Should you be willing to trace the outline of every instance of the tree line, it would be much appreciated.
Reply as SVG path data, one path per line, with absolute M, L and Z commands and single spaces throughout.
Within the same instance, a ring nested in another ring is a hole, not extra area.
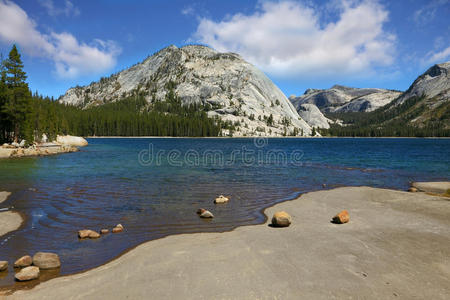
M 27 144 L 40 139 L 44 133 L 52 140 L 59 134 L 67 134 L 81 136 L 211 136 L 219 136 L 221 129 L 221 122 L 216 119 L 208 118 L 205 106 L 196 104 L 182 105 L 174 91 L 173 85 L 168 85 L 168 91 L 165 101 L 156 101 L 149 104 L 143 96 L 137 95 L 124 98 L 118 101 L 84 109 L 74 106 L 60 103 L 51 98 L 42 96 L 37 93 L 31 93 L 26 82 L 27 77 L 23 69 L 23 64 L 16 46 L 13 46 L 8 58 L 1 61 L 0 102 L 0 142 L 18 142 L 25 139 Z

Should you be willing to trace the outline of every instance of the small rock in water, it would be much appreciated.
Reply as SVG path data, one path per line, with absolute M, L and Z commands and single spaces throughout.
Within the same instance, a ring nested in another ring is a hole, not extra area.
M 418 189 L 414 187 L 410 187 L 408 190 L 408 192 L 418 192 Z
M 32 264 L 32 260 L 31 256 L 27 255 L 25 256 L 24 256 L 15 261 L 14 266 L 15 267 L 27 267 L 31 265 Z
M 0 261 L 0 271 L 4 271 L 8 269 L 8 262 L 6 261 Z
M 17 273 L 15 274 L 15 278 L 19 281 L 26 281 L 36 279 L 39 277 L 40 273 L 39 268 L 35 266 L 30 266 L 22 269 Z
M 123 227 L 119 227 L 117 226 L 112 229 L 112 233 L 118 233 L 123 231 Z
M 201 208 L 197 210 L 197 214 L 200 215 L 206 211 L 205 209 Z
M 82 230 L 79 230 L 78 233 L 79 238 L 83 239 L 84 238 L 99 238 L 100 236 L 100 234 L 92 230 L 86 229 Z
M 54 253 L 42 252 L 37 252 L 33 257 L 33 265 L 37 266 L 40 269 L 48 269 L 59 268 L 61 264 L 60 260 L 58 255 Z
M 109 231 L 108 229 L 101 229 L 100 233 L 102 234 L 106 234 L 110 232 Z
M 209 211 L 206 210 L 200 214 L 200 217 L 203 218 L 212 218 L 215 216 Z
M 347 210 L 343 210 L 335 216 L 333 217 L 332 222 L 336 224 L 343 224 L 349 222 L 349 214 Z
M 227 203 L 229 200 L 230 199 L 222 195 L 219 196 L 219 197 L 214 200 L 214 203 L 218 204 Z
M 117 224 L 116 226 L 117 228 L 121 228 L 123 229 L 125 228 L 121 225 L 123 224 Z
M 283 211 L 281 211 L 275 213 L 272 218 L 272 226 L 279 227 L 287 227 L 291 224 L 292 220 L 291 216 L 287 213 Z

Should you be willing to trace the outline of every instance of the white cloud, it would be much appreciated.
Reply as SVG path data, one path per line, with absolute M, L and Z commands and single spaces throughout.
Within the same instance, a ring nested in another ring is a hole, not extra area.
M 431 65 L 429 64 L 441 63 L 449 60 L 450 58 L 450 47 L 448 47 L 440 51 L 437 52 L 431 51 L 426 55 L 425 61 L 424 59 L 424 64 Z
M 192 6 L 188 6 L 186 7 L 181 10 L 181 14 L 188 16 L 190 15 L 194 15 L 195 10 L 194 9 Z
M 218 22 L 206 18 L 202 18 L 192 39 L 207 44 L 219 51 L 230 51 L 239 53 L 246 59 L 260 67 L 271 74 L 282 77 L 295 75 L 307 77 L 314 76 L 319 78 L 344 74 L 354 75 L 363 72 L 367 73 L 373 68 L 392 64 L 394 57 L 394 45 L 396 37 L 383 31 L 383 25 L 388 19 L 388 12 L 376 1 L 349 1 L 343 0 L 335 2 L 338 19 L 321 25 L 319 10 L 301 3 L 290 1 L 273 2 L 264 0 L 252 15 L 236 14 Z
M 0 0 L 0 41 L 10 44 L 17 43 L 25 53 L 37 57 L 44 57 L 53 61 L 55 65 L 55 69 L 58 76 L 64 78 L 73 78 L 82 75 L 103 72 L 113 67 L 116 63 L 116 57 L 121 51 L 114 41 L 104 41 L 97 39 L 89 45 L 78 41 L 72 34 L 65 32 L 60 33 L 52 32 L 45 34 L 41 33 L 37 28 L 37 24 L 28 16 L 26 12 L 13 2 L 5 0 Z
M 428 23 L 429 23 L 435 18 L 437 10 L 442 6 L 450 4 L 450 0 L 433 0 L 428 2 L 423 6 L 414 12 L 413 17 L 414 20 L 417 25 L 422 26 Z
M 63 14 L 66 16 L 70 16 L 72 15 L 76 16 L 80 14 L 80 13 L 79 9 L 75 7 L 71 1 L 67 0 L 64 1 L 64 7 L 56 7 L 53 1 L 54 0 L 38 0 L 39 4 L 45 8 L 46 8 L 47 12 L 50 16 L 57 16 Z

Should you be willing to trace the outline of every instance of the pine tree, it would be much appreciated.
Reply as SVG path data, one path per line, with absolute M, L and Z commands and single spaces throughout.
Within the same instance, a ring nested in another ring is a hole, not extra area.
M 4 77 L 6 88 L 6 93 L 5 102 L 2 108 L 2 113 L 4 113 L 6 119 L 11 123 L 13 132 L 13 138 L 15 142 L 18 142 L 19 138 L 25 139 L 29 144 L 33 142 L 34 138 L 33 136 L 32 107 L 32 102 L 31 93 L 25 80 L 27 78 L 26 74 L 23 70 L 23 64 L 21 60 L 20 55 L 15 45 L 11 49 L 8 59 L 4 63 L 5 70 L 4 71 L 5 76 Z

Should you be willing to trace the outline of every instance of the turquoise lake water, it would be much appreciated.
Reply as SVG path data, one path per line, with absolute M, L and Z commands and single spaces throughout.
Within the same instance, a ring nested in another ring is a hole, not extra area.
M 292 199 L 305 192 L 349 185 L 356 186 L 363 185 L 406 190 L 412 181 L 450 180 L 450 139 L 385 139 L 341 138 L 301 139 L 290 138 L 268 139 L 250 139 L 141 138 L 137 139 L 89 139 L 89 146 L 82 148 L 80 152 L 46 157 L 0 160 L 0 189 L 12 192 L 11 196 L 0 208 L 15 206 L 14 210 L 22 213 L 27 217 L 23 228 L 0 238 L 0 260 L 8 260 L 11 264 L 18 257 L 40 251 L 58 252 L 63 263 L 59 274 L 71 274 L 101 265 L 140 243 L 172 234 L 206 231 L 227 231 L 237 226 L 261 223 L 265 220 L 262 209 L 280 201 Z M 118 234 L 109 234 L 97 240 L 78 240 L 77 230 L 87 228 L 98 230 L 112 227 L 119 223 L 124 224 L 125 232 Z M 216 217 L 212 220 L 201 220 L 195 212 L 200 207 L 211 210 Z M 11 267 L 9 272 L 0 276 L 0 287 L 14 284 L 13 271 Z M 231 197 L 229 204 L 214 206 L 213 199 L 221 194 Z

